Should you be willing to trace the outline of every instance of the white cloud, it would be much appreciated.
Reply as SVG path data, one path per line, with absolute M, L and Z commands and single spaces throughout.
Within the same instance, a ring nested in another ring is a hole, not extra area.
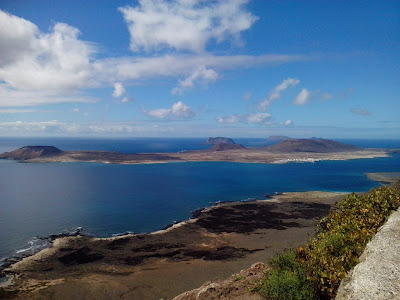
M 93 63 L 93 68 L 95 75 L 95 82 L 104 83 L 108 83 L 117 81 L 136 80 L 146 80 L 165 77 L 175 78 L 187 75 L 201 67 L 212 70 L 217 73 L 238 69 L 280 64 L 298 61 L 309 59 L 305 56 L 297 55 L 268 55 L 252 56 L 246 55 L 224 56 L 218 56 L 210 54 L 194 55 L 182 55 L 176 54 L 174 55 L 167 55 L 151 57 L 135 57 L 111 58 L 99 60 Z
M 293 101 L 293 104 L 298 105 L 304 105 L 309 101 L 312 96 L 312 93 L 305 88 L 304 87 L 298 95 L 297 95 Z
M 228 116 L 224 117 L 220 116 L 216 118 L 217 123 L 222 123 L 231 124 L 236 123 L 257 124 L 270 124 L 269 121 L 271 119 L 271 115 L 267 113 L 256 113 L 252 114 L 235 114 Z
M 130 97 L 125 97 L 120 101 L 123 103 L 127 103 L 133 101 Z
M 371 114 L 371 112 L 370 111 L 359 108 L 353 108 L 355 109 L 351 109 L 351 112 L 354 114 L 365 116 L 367 116 Z
M 270 120 L 271 116 L 270 114 L 264 113 L 256 113 L 254 114 L 249 114 L 246 119 L 247 123 L 252 124 L 260 124 L 265 123 Z
M 73 112 L 79 112 L 80 111 L 79 108 L 75 108 L 74 107 Z
M 287 120 L 283 122 L 283 125 L 288 126 L 293 125 L 293 121 L 291 120 Z
M 32 106 L 47 104 L 66 103 L 96 103 L 99 99 L 88 96 L 75 92 L 65 92 L 54 90 L 18 90 L 7 87 L 0 84 L 0 107 Z
M 144 110 L 143 111 L 145 114 L 151 117 L 161 119 L 189 119 L 194 117 L 196 113 L 192 110 L 186 105 L 180 101 L 175 103 L 174 103 L 171 108 L 163 109 L 157 109 L 148 111 Z
M 125 94 L 125 89 L 121 83 L 118 82 L 114 84 L 114 90 L 112 95 L 113 96 L 111 97 L 118 98 Z
M 25 90 L 54 89 L 70 90 L 87 86 L 90 78 L 90 60 L 94 50 L 91 44 L 77 39 L 80 33 L 78 29 L 63 23 L 56 23 L 52 28 L 50 33 L 43 33 L 32 23 L 28 21 L 6 13 L 0 10 L 0 79 L 5 81 L 9 87 Z
M 24 19 L 11 15 L 0 10 L 0 106 L 26 106 L 53 103 L 70 102 L 93 102 L 93 100 L 75 93 L 77 89 L 91 86 L 91 57 L 94 52 L 94 48 L 90 43 L 79 40 L 79 30 L 64 23 L 56 23 L 51 29 L 49 33 L 40 32 L 36 25 Z
M 203 84 L 207 84 L 209 82 L 214 82 L 218 79 L 218 74 L 213 70 L 202 66 L 198 68 L 192 73 L 192 74 L 185 79 L 181 81 L 179 81 L 178 86 L 173 89 L 172 89 L 171 93 L 175 95 L 177 94 L 181 96 L 184 92 L 184 91 L 188 89 L 193 88 L 194 84 L 199 81 L 203 83 Z
M 43 110 L 25 109 L 0 109 L 0 114 L 11 114 L 28 113 L 45 112 L 52 112 L 50 111 Z
M 219 123 L 226 123 L 230 124 L 242 122 L 240 121 L 243 119 L 243 115 L 239 114 L 235 114 L 230 116 L 222 117 L 223 116 L 216 117 L 216 121 Z
M 129 29 L 130 35 L 130 49 L 135 52 L 143 50 L 148 51 L 156 51 L 165 48 L 171 48 L 177 50 L 188 50 L 194 52 L 201 52 L 205 50 L 207 42 L 214 39 L 217 43 L 226 40 L 238 40 L 242 31 L 248 30 L 257 18 L 245 10 L 244 6 L 249 0 L 213 1 L 193 1 L 187 0 L 169 1 L 147 0 L 139 0 L 139 4 L 135 7 L 127 6 L 119 8 Z
M 133 57 L 119 57 L 95 59 L 96 46 L 92 43 L 79 39 L 80 31 L 76 28 L 63 23 L 57 23 L 47 32 L 40 31 L 36 25 L 29 21 L 9 14 L 0 10 L 0 107 L 28 106 L 72 102 L 94 103 L 100 99 L 83 95 L 82 90 L 88 90 L 111 85 L 128 80 L 141 81 L 165 78 L 185 78 L 178 83 L 176 93 L 183 92 L 196 84 L 216 81 L 221 73 L 225 71 L 306 60 L 310 57 L 299 55 L 270 55 L 250 56 L 246 55 L 226 56 L 218 56 L 204 52 L 191 54 L 179 54 L 173 53 L 159 56 Z M 200 35 L 207 37 L 206 40 L 218 39 L 222 40 L 238 36 L 243 29 L 246 17 L 255 18 L 243 11 L 243 5 L 248 1 L 223 1 L 210 3 L 206 1 L 199 3 L 183 0 L 179 2 L 143 1 L 136 9 L 142 10 L 144 6 L 153 6 L 145 12 L 151 12 L 166 4 L 167 10 L 180 7 L 179 11 L 194 12 L 193 19 L 212 21 L 211 29 L 200 30 Z M 209 19 L 208 12 L 214 17 Z M 204 49 L 206 42 L 199 49 Z
M 284 80 L 283 79 L 282 83 L 277 86 L 271 91 L 270 92 L 268 97 L 258 103 L 258 107 L 259 111 L 265 112 L 268 108 L 273 102 L 281 97 L 281 93 L 291 86 L 295 86 L 299 84 L 300 80 L 292 78 L 289 78 Z

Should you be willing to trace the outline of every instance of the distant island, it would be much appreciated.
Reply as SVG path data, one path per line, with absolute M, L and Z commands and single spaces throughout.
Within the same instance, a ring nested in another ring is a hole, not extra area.
M 221 137 L 209 137 L 206 142 L 205 144 L 209 145 L 224 144 L 231 144 L 229 145 L 237 144 L 231 138 Z
M 278 142 L 291 139 L 293 138 L 286 136 L 270 136 L 267 140 L 270 142 Z
M 300 162 L 315 162 L 323 160 L 343 160 L 382 157 L 386 157 L 391 153 L 397 150 L 373 149 L 366 149 L 347 144 L 325 139 L 293 139 L 285 140 L 271 146 L 248 148 L 236 143 L 231 139 L 227 138 L 218 137 L 207 139 L 207 143 L 214 144 L 210 149 L 187 151 L 176 153 L 124 153 L 105 151 L 64 151 L 52 146 L 26 146 L 13 151 L 0 154 L 0 159 L 9 159 L 32 163 L 47 162 L 96 162 L 116 164 L 142 164 L 175 162 L 206 161 L 218 161 L 248 163 L 277 163 Z

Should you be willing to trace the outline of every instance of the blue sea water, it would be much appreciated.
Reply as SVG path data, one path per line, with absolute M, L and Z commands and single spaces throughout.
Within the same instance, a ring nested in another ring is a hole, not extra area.
M 400 172 L 400 154 L 395 154 L 387 158 L 365 159 L 346 161 L 324 161 L 314 164 L 300 164 L 292 163 L 283 165 L 212 162 L 178 163 L 139 165 L 114 165 L 95 163 L 54 163 L 32 164 L 4 160 L 0 160 L 0 258 L 29 253 L 43 245 L 43 241 L 36 238 L 67 231 L 82 226 L 85 233 L 101 237 L 129 231 L 138 232 L 147 232 L 157 230 L 175 221 L 190 218 L 192 210 L 220 201 L 238 201 L 250 198 L 259 198 L 277 192 L 304 191 L 313 190 L 355 192 L 366 191 L 380 184 L 369 180 L 363 173 L 368 172 Z M 12 150 L 25 145 L 53 145 L 65 150 L 103 150 L 127 152 L 175 152 L 185 150 L 202 149 L 210 146 L 202 145 L 205 139 L 89 139 L 4 139 L 0 139 L 0 153 Z M 375 148 L 400 148 L 400 141 L 393 140 L 387 141 L 345 140 L 359 146 Z M 249 139 L 237 139 L 246 146 L 259 146 L 268 144 L 265 140 Z

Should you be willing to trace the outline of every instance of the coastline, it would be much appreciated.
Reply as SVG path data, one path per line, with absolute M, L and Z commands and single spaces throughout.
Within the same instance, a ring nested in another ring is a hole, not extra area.
M 395 150 L 375 149 L 366 149 L 355 151 L 332 152 L 328 153 L 308 152 L 278 152 L 270 151 L 260 148 L 247 148 L 245 149 L 235 150 L 213 151 L 197 150 L 175 153 L 145 153 L 129 154 L 116 152 L 100 151 L 62 151 L 62 154 L 26 159 L 18 159 L 7 153 L 0 154 L 0 159 L 9 159 L 18 160 L 25 163 L 44 163 L 67 162 L 89 162 L 111 164 L 150 164 L 167 163 L 190 162 L 225 162 L 248 163 L 267 163 L 278 164 L 294 162 L 301 163 L 314 163 L 319 161 L 332 160 L 341 160 L 364 159 L 383 157 L 388 157 Z
M 57 238 L 52 246 L 18 262 L 7 269 L 9 274 L 13 274 L 10 289 L 19 290 L 20 299 L 49 299 L 51 293 L 68 293 L 66 299 L 73 299 L 75 286 L 80 293 L 86 293 L 89 299 L 102 299 L 99 293 L 99 284 L 105 280 L 109 282 L 109 294 L 104 299 L 117 297 L 116 293 L 124 293 L 132 289 L 129 296 L 150 299 L 170 298 L 201 285 L 206 281 L 218 278 L 225 278 L 259 261 L 267 261 L 272 254 L 286 247 L 300 245 L 313 234 L 316 218 L 327 214 L 334 202 L 342 198 L 344 193 L 317 192 L 283 193 L 270 199 L 245 202 L 234 202 L 222 203 L 202 209 L 197 217 L 174 225 L 166 229 L 146 234 L 134 234 L 105 238 L 91 238 L 83 236 Z
M 286 247 L 295 247 L 306 242 L 313 233 L 317 217 L 327 214 L 334 203 L 342 198 L 347 193 L 321 192 L 303 192 L 283 193 L 266 199 L 240 202 L 224 202 L 193 212 L 193 218 L 173 225 L 165 229 L 145 234 L 131 234 L 105 238 L 94 238 L 83 236 L 56 238 L 51 246 L 12 265 L 6 271 L 12 275 L 10 280 L 2 286 L 9 290 L 21 291 L 17 299 L 50 299 L 50 293 L 67 293 L 67 299 L 73 299 L 72 286 L 78 285 L 78 290 L 87 294 L 89 299 L 102 299 L 98 291 L 100 282 L 110 281 L 108 297 L 115 297 L 114 288 L 122 286 L 124 291 L 134 289 L 129 295 L 149 299 L 171 298 L 183 292 L 201 286 L 204 282 L 218 278 L 225 278 L 260 261 L 267 261 L 272 254 L 282 250 Z M 94 286 L 84 286 L 77 282 L 78 278 L 87 284 L 97 282 Z M 253 217 L 260 211 L 267 213 L 259 219 Z M 376 173 L 382 181 L 386 173 Z M 390 178 L 396 178 L 400 173 L 390 173 Z M 273 216 L 273 222 L 262 222 L 269 217 Z M 199 274 L 193 275 L 194 270 L 203 270 Z M 171 278 L 181 278 L 177 282 Z M 168 290 L 160 286 L 169 286 Z

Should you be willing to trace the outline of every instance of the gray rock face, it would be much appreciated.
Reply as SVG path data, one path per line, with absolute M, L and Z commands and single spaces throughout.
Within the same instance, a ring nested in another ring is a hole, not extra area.
M 367 246 L 364 252 L 360 258 L 360 263 L 349 274 L 342 282 L 337 293 L 336 300 L 379 300 L 400 299 L 400 208 L 397 212 L 393 213 L 385 224 L 380 229 Z

